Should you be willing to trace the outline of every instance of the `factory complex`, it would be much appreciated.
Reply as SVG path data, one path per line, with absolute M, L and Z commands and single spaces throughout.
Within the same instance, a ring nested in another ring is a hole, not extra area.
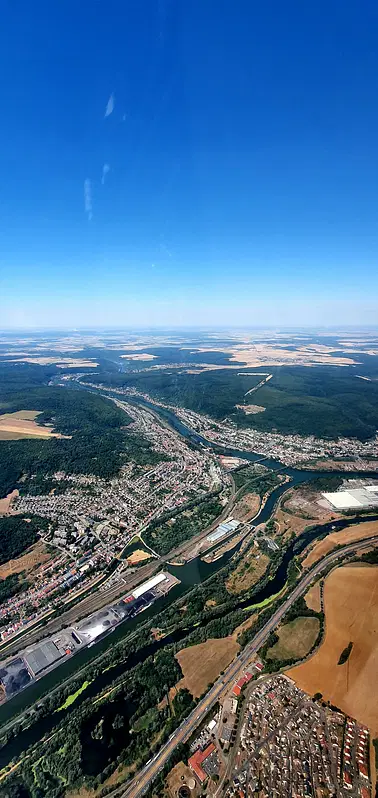
M 364 485 L 361 480 L 348 480 L 348 489 L 339 490 L 334 492 L 322 493 L 322 495 L 333 508 L 339 510 L 359 509 L 378 508 L 378 484 L 372 485 Z
M 105 607 L 82 620 L 75 625 L 62 630 L 26 649 L 17 656 L 0 663 L 0 704 L 4 702 L 79 651 L 94 644 L 111 632 L 123 621 L 130 620 L 149 607 L 158 599 L 170 591 L 175 585 L 179 584 L 179 580 L 168 572 L 161 572 L 136 588 L 132 593 L 125 596 L 117 603 Z
M 227 535 L 232 533 L 240 526 L 241 522 L 232 518 L 227 520 L 222 523 L 211 533 L 207 536 L 206 540 L 212 543 L 216 542 Z

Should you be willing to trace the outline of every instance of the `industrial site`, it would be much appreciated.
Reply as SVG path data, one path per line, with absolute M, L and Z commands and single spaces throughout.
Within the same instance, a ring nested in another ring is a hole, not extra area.
M 161 572 L 136 588 L 132 593 L 123 597 L 117 603 L 107 606 L 71 627 L 44 639 L 36 645 L 27 648 L 16 657 L 0 662 L 0 703 L 6 701 L 76 653 L 86 647 L 91 647 L 97 642 L 115 630 L 121 623 L 126 622 L 144 611 L 160 598 L 168 593 L 175 585 L 179 584 L 179 580 L 168 572 Z

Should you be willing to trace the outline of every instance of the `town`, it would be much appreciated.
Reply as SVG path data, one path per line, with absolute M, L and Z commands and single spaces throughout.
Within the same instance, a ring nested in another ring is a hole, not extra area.
M 211 443 L 230 449 L 252 452 L 277 460 L 286 466 L 297 466 L 326 458 L 345 459 L 351 461 L 358 460 L 358 470 L 376 468 L 370 463 L 378 457 L 378 435 L 364 443 L 356 439 L 344 438 L 340 437 L 336 440 L 326 440 L 312 436 L 282 434 L 274 432 L 261 432 L 252 428 L 246 429 L 238 428 L 233 420 L 225 419 L 220 423 L 208 416 L 179 406 L 166 404 L 134 388 L 111 388 L 112 392 L 127 397 L 137 397 L 173 412 L 183 424 L 203 437 Z M 86 382 L 96 389 L 109 390 L 105 384 L 96 385 Z
M 261 675 L 262 663 L 257 659 L 244 676 L 235 683 L 230 693 L 223 698 L 215 714 L 192 737 L 187 768 L 181 762 L 167 778 L 170 795 L 175 795 L 174 786 L 179 776 L 194 796 L 202 789 L 208 789 L 209 794 L 222 794 L 227 798 L 286 798 L 338 797 L 371 798 L 369 735 L 368 728 L 322 701 L 320 695 L 312 697 L 298 688 L 292 680 L 283 674 L 268 676 Z
M 5 641 L 24 630 L 83 596 L 84 592 L 118 583 L 122 586 L 125 575 L 132 574 L 135 569 L 123 554 L 133 539 L 138 540 L 151 559 L 159 556 L 143 542 L 143 533 L 152 521 L 166 513 L 178 511 L 186 502 L 199 500 L 216 492 L 221 493 L 221 502 L 226 504 L 230 489 L 230 478 L 210 451 L 191 449 L 180 435 L 162 424 L 147 410 L 127 404 L 127 412 L 133 419 L 132 430 L 142 434 L 151 442 L 153 450 L 164 455 L 164 459 L 155 466 L 141 468 L 130 462 L 122 467 L 118 476 L 110 480 L 101 479 L 90 475 L 68 475 L 62 472 L 54 473 L 53 478 L 57 484 L 65 483 L 65 491 L 34 495 L 27 493 L 16 497 L 12 504 L 12 512 L 42 516 L 51 520 L 50 531 L 42 538 L 54 553 L 53 558 L 37 571 L 32 585 L 3 602 L 0 609 L 1 640 Z

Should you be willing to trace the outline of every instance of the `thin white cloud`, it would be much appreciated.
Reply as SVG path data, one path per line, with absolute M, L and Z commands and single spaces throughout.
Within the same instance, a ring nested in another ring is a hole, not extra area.
M 160 245 L 160 249 L 170 258 L 174 257 L 173 256 L 172 252 L 170 251 L 164 242 L 161 242 Z
M 101 184 L 104 185 L 106 177 L 106 176 L 110 170 L 110 165 L 106 163 L 103 165 L 102 172 Z
M 87 178 L 84 182 L 84 207 L 89 221 L 91 221 L 93 216 L 92 211 L 92 192 L 91 181 Z
M 106 107 L 104 116 L 105 118 L 109 116 L 113 112 L 115 105 L 115 98 L 113 93 L 112 93 L 109 98 Z

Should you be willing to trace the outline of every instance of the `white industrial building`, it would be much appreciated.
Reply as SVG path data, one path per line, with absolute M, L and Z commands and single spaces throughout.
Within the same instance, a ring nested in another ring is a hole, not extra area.
M 167 575 L 163 573 L 160 573 L 153 577 L 149 580 L 145 582 L 138 587 L 131 593 L 134 598 L 138 598 L 159 584 L 165 581 L 169 581 Z
M 330 503 L 333 508 L 338 510 L 361 509 L 361 508 L 378 507 L 378 484 L 376 485 L 370 485 L 328 493 L 323 493 L 322 496 Z
M 236 530 L 240 524 L 240 521 L 233 519 L 229 519 L 218 526 L 215 531 L 208 535 L 206 539 L 210 542 L 215 542 L 225 536 Z

